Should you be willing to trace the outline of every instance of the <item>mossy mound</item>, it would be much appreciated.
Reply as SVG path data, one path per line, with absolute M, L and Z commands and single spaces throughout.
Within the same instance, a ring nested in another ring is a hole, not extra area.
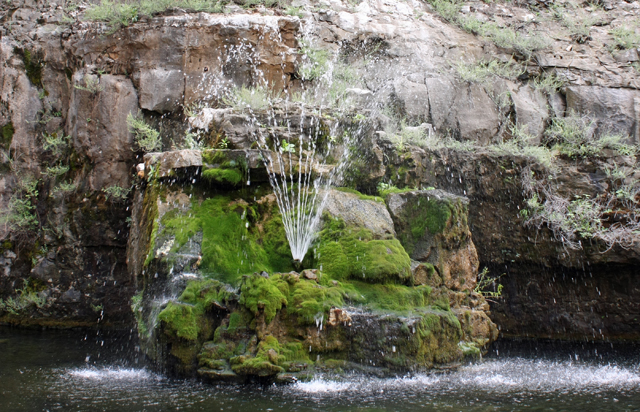
M 210 339 L 216 326 L 212 318 L 233 298 L 233 294 L 226 289 L 220 282 L 212 280 L 191 281 L 176 302 L 169 302 L 165 308 L 158 315 L 162 331 L 161 341 L 170 348 L 168 353 L 174 358 L 168 362 L 175 366 L 174 371 L 179 374 L 189 374 L 194 371 L 196 358 L 202 343 Z
M 319 241 L 315 251 L 316 266 L 320 268 L 325 273 L 338 280 L 355 279 L 373 283 L 385 283 L 390 282 L 410 284 L 411 280 L 410 257 L 396 238 L 376 239 L 371 231 L 363 228 L 347 226 L 342 220 L 325 216 L 323 229 L 319 235 Z
M 160 227 L 154 237 L 169 240 L 170 250 L 166 252 L 168 261 L 184 245 L 198 233 L 202 233 L 202 260 L 199 265 L 200 271 L 209 277 L 233 284 L 237 284 L 243 275 L 259 271 L 283 271 L 292 270 L 292 259 L 280 215 L 275 205 L 267 203 L 249 203 L 241 199 L 232 200 L 230 196 L 220 196 L 199 202 L 194 198 L 188 210 L 176 208 L 164 214 L 160 220 Z

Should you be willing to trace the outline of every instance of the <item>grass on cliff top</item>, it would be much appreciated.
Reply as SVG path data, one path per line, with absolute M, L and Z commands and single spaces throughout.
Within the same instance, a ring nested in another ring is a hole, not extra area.
M 85 19 L 93 21 L 102 21 L 107 23 L 113 31 L 136 22 L 143 16 L 152 16 L 166 11 L 172 9 L 180 9 L 193 12 L 201 12 L 222 13 L 228 2 L 223 0 L 102 0 L 87 9 L 84 15 Z M 279 6 L 280 0 L 249 0 L 245 2 L 244 7 L 247 8 L 261 4 L 270 7 Z

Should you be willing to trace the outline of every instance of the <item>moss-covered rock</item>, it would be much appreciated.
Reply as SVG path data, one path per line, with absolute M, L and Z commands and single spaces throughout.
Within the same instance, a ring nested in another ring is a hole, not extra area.
M 401 193 L 390 194 L 387 198 L 387 204 L 397 232 L 397 236 L 412 259 L 432 265 L 437 271 L 439 276 L 447 287 L 458 290 L 471 290 L 475 287 L 479 262 L 475 246 L 471 239 L 471 234 L 468 224 L 468 199 L 439 190 L 417 190 Z M 427 269 L 427 277 L 432 278 Z
M 336 279 L 359 279 L 367 282 L 378 283 L 394 282 L 401 283 L 411 283 L 410 258 L 398 240 L 392 237 L 384 239 L 376 239 L 371 231 L 362 227 L 348 226 L 340 219 L 325 217 L 324 226 L 319 235 L 319 241 L 315 251 L 316 265 L 324 272 Z

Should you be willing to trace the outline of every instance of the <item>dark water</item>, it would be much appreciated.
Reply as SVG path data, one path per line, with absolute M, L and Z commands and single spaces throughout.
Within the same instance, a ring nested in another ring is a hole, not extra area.
M 0 411 L 311 411 L 507 411 L 516 410 L 539 411 L 640 411 L 640 347 L 604 344 L 567 345 L 538 342 L 499 342 L 492 353 L 481 363 L 466 365 L 454 372 L 381 379 L 362 376 L 352 376 L 340 379 L 320 379 L 310 382 L 282 387 L 244 386 L 209 386 L 190 381 L 171 380 L 152 372 L 146 368 L 136 350 L 135 343 L 128 335 L 88 332 L 30 331 L 0 328 Z

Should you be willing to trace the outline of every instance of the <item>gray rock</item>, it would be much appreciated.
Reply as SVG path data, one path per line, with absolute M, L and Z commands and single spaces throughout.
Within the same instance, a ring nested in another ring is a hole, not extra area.
M 516 125 L 528 134 L 534 137 L 532 144 L 536 144 L 540 142 L 549 118 L 549 112 L 547 108 L 547 100 L 542 93 L 528 85 L 526 85 L 516 90 L 512 90 L 511 97 L 515 106 L 516 118 Z
M 375 236 L 382 238 L 386 238 L 390 236 L 395 236 L 395 232 L 393 222 L 384 204 L 373 200 L 366 200 L 362 199 L 356 194 L 344 192 L 334 189 L 330 189 L 325 206 L 325 211 L 334 217 L 342 218 L 346 224 L 365 228 L 371 230 Z
M 102 75 L 99 80 L 99 89 L 94 92 L 73 88 L 67 120 L 67 128 L 77 152 L 85 155 L 95 165 L 89 176 L 90 187 L 95 190 L 114 184 L 128 186 L 132 162 L 133 137 L 129 130 L 126 119 L 130 113 L 136 114 L 138 110 L 138 99 L 136 91 L 130 79 L 124 76 Z M 74 75 L 74 84 L 85 85 L 85 77 L 83 72 L 79 72 Z M 85 75 L 89 78 L 97 80 L 97 76 Z
M 572 110 L 582 115 L 587 115 L 597 122 L 598 128 L 597 133 L 618 133 L 629 136 L 636 144 L 640 138 L 637 125 L 640 120 L 640 114 L 638 102 L 640 98 L 640 91 L 627 89 L 608 88 L 593 86 L 571 86 L 566 88 L 567 109 Z
M 425 84 L 413 82 L 405 78 L 398 78 L 393 84 L 393 97 L 399 103 L 404 114 L 413 121 L 428 121 L 430 110 L 429 103 L 429 92 Z
M 144 156 L 146 175 L 149 175 L 151 166 L 155 167 L 159 177 L 165 177 L 170 175 L 173 170 L 183 168 L 203 166 L 202 157 L 202 153 L 200 150 L 188 149 L 181 150 L 158 153 L 149 153 Z
M 139 103 L 141 108 L 161 113 L 170 112 L 178 109 L 183 99 L 185 82 L 182 70 L 169 70 L 162 68 L 155 69 L 144 69 L 140 71 L 139 78 Z

